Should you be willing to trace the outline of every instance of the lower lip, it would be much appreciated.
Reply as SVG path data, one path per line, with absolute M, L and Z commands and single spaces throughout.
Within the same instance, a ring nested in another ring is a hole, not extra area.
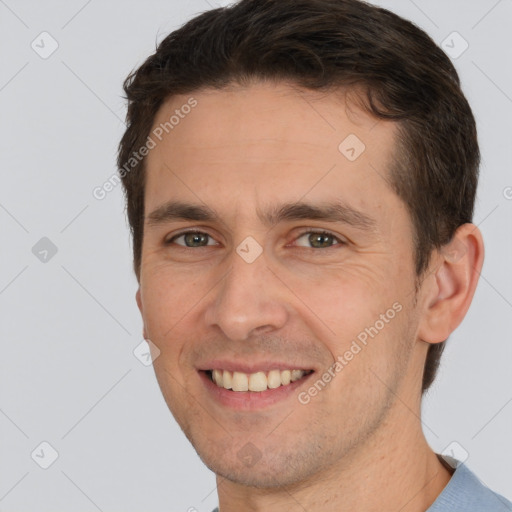
M 294 395 L 296 390 L 304 384 L 315 373 L 313 372 L 294 382 L 287 385 L 283 385 L 277 388 L 259 392 L 245 391 L 247 392 L 238 392 L 226 389 L 218 386 L 213 382 L 205 371 L 199 371 L 200 377 L 208 391 L 218 403 L 229 408 L 239 410 L 255 410 L 265 408 L 277 403 L 280 403 Z

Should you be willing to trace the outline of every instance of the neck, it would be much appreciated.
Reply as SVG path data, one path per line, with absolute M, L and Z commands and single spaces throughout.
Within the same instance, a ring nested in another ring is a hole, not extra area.
M 250 511 L 281 512 L 303 509 L 308 511 L 337 512 L 380 512 L 384 510 L 396 510 L 402 512 L 426 512 L 450 480 L 451 473 L 439 460 L 428 444 L 421 428 L 419 400 L 416 404 L 397 399 L 379 429 L 336 464 L 304 481 L 298 482 L 291 486 L 271 488 L 251 488 L 217 477 L 220 512 Z

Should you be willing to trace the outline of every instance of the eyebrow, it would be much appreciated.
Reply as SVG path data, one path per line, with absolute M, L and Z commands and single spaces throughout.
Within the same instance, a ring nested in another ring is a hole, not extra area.
M 377 221 L 373 218 L 361 211 L 356 209 L 345 203 L 340 201 L 328 203 L 314 204 L 302 202 L 287 203 L 270 207 L 264 212 L 257 210 L 258 217 L 266 226 L 272 226 L 284 221 L 307 220 L 318 220 L 343 223 L 363 231 L 373 231 L 377 225 Z M 221 222 L 220 216 L 211 208 L 205 205 L 186 203 L 179 201 L 169 201 L 158 207 L 147 216 L 146 221 L 147 226 L 153 227 L 177 220 L 212 222 Z

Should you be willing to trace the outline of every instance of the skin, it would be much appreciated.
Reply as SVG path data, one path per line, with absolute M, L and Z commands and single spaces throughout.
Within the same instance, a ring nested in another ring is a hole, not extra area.
M 396 125 L 371 118 L 343 93 L 320 94 L 287 85 L 255 82 L 250 85 L 194 92 L 197 106 L 148 154 L 145 217 L 169 200 L 205 205 L 218 212 L 219 221 L 174 220 L 145 226 L 139 289 L 135 295 L 144 322 L 144 334 L 161 352 L 154 362 L 157 379 L 169 408 L 206 465 L 217 474 L 220 511 L 305 511 L 425 511 L 433 502 L 452 476 L 425 441 L 421 421 L 421 378 L 428 345 L 442 341 L 460 324 L 472 299 L 483 260 L 483 244 L 480 232 L 472 223 L 461 226 L 453 243 L 432 255 L 431 264 L 415 293 L 413 229 L 408 211 L 386 181 L 392 161 Z M 213 400 L 197 370 L 212 357 L 241 362 L 269 360 L 289 362 L 291 368 L 312 368 L 316 379 L 304 381 L 285 399 L 255 410 L 229 407 Z M 369 231 L 345 223 L 311 219 L 288 220 L 267 226 L 257 214 L 271 206 L 300 200 L 315 204 L 339 199 L 375 220 Z M 297 397 L 350 348 L 357 336 L 397 302 L 402 308 L 306 406 Z M 350 134 L 355 134 L 367 147 L 358 158 L 350 162 L 337 147 Z M 249 264 L 235 250 L 248 235 L 258 242 L 264 252 Z M 169 98 L 157 114 L 154 127 L 165 121 L 190 98 L 185 95 Z M 183 237 L 164 243 L 186 229 L 201 231 L 210 245 L 185 246 Z M 313 247 L 306 232 L 322 229 L 334 234 L 325 247 Z M 254 458 L 250 464 L 237 454 L 249 441 Z

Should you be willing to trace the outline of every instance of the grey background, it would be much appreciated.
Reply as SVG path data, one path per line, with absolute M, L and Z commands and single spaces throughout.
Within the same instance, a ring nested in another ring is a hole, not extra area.
M 220 4 L 212 0 L 170 1 L 47 1 L 0 0 L 0 219 L 1 225 L 0 308 L 1 322 L 0 397 L 0 511 L 101 510 L 210 511 L 217 503 L 214 475 L 205 468 L 174 421 L 163 400 L 151 366 L 146 366 L 132 353 L 142 340 L 141 322 L 135 302 L 136 281 L 131 270 L 131 249 L 120 185 L 100 201 L 91 193 L 115 172 L 115 151 L 122 132 L 125 109 L 121 88 L 122 79 L 154 50 L 155 43 L 195 14 Z M 416 22 L 440 44 L 455 30 L 469 43 L 469 48 L 454 60 L 478 122 L 483 161 L 475 219 L 486 241 L 486 260 L 472 308 L 461 327 L 451 336 L 437 381 L 424 402 L 424 430 L 433 449 L 461 456 L 486 484 L 512 500 L 512 396 L 510 319 L 512 311 L 512 227 L 512 179 L 511 132 L 512 106 L 511 37 L 512 0 L 449 1 L 439 0 L 384 0 L 378 3 Z M 40 52 L 49 52 L 52 43 L 45 31 L 59 44 L 56 51 L 44 60 L 30 45 L 33 41 Z M 446 40 L 457 54 L 463 47 L 460 38 Z M 59 456 L 46 470 L 39 466 L 51 462 L 52 448 L 40 444 L 47 441 Z

